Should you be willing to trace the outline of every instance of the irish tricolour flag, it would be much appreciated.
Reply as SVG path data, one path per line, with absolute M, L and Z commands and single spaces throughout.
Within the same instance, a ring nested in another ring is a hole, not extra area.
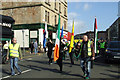
M 95 48 L 95 53 L 99 53 L 97 51 L 98 44 L 97 41 L 98 37 L 97 26 L 97 20 L 95 16 L 94 30 L 94 48 L 95 46 L 94 50 Z
M 54 61 L 57 61 L 59 57 L 59 53 L 60 45 L 60 14 L 59 14 L 58 27 L 57 31 L 57 35 L 55 44 L 54 55 Z

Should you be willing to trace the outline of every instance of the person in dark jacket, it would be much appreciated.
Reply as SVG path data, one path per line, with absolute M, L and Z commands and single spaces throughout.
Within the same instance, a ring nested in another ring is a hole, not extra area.
M 30 54 L 34 53 L 33 52 L 34 47 L 33 40 L 30 44 L 30 52 L 31 50 Z
M 60 48 L 59 53 L 59 57 L 57 61 L 57 65 L 58 64 L 60 68 L 60 72 L 62 72 L 62 69 L 63 63 L 62 63 L 64 51 L 65 43 L 61 37 L 60 39 Z
M 92 42 L 88 40 L 88 36 L 86 35 L 84 35 L 83 38 L 83 42 L 81 44 L 80 55 L 81 53 L 80 59 L 80 63 L 83 73 L 84 71 L 84 76 L 86 80 L 88 80 L 90 77 L 91 64 L 91 60 L 94 60 L 95 59 L 95 55 L 93 43 Z
M 77 45 L 75 47 L 75 54 L 77 61 L 78 61 L 80 49 L 80 44 L 81 46 L 80 42 L 77 42 Z
M 52 64 L 52 58 L 51 57 L 52 55 L 53 43 L 51 40 L 52 39 L 47 40 L 49 41 L 46 46 L 48 47 L 48 51 L 47 55 L 49 59 L 49 64 Z

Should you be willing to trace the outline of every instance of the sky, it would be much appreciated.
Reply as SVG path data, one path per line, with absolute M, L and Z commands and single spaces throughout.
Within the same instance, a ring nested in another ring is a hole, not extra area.
M 116 2 L 68 2 L 68 31 L 72 32 L 70 31 L 72 31 L 72 27 L 73 21 L 74 19 L 75 29 L 75 35 L 78 34 L 83 33 L 87 31 L 93 31 L 94 29 L 95 15 L 97 19 L 97 24 L 99 32 L 100 31 L 104 31 L 112 25 L 112 23 L 118 18 L 117 14 L 118 16 L 118 3 Z

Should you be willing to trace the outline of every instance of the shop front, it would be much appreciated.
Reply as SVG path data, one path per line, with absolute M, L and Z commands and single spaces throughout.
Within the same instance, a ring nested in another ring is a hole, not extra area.
M 6 42 L 10 42 L 11 40 L 14 36 L 14 34 L 12 30 L 12 25 L 13 25 L 15 21 L 12 17 L 8 16 L 0 15 L 0 21 L 1 19 L 0 24 L 0 31 L 1 29 L 0 34 L 0 39 L 2 46 L 2 50 L 3 48 L 3 47 Z
M 7 46 L 8 49 L 8 46 L 11 42 L 11 40 L 14 36 L 14 34 L 12 30 L 12 25 L 13 25 L 15 21 L 12 17 L 3 15 L 0 15 L 0 56 L 1 54 L 0 59 L 0 63 L 7 63 L 8 61 L 6 59 L 7 51 L 4 46 L 8 45 Z
M 40 44 L 41 42 L 43 48 L 44 33 L 45 25 L 44 23 L 43 23 L 37 23 L 33 24 L 24 24 L 14 25 L 13 28 L 14 32 L 14 36 L 18 39 L 18 43 L 19 43 L 21 47 L 23 47 L 23 43 L 25 48 L 29 48 L 30 41 L 31 42 L 35 42 L 37 39 L 38 44 Z M 48 25 L 47 26 L 48 33 L 46 37 L 46 38 L 50 38 L 50 39 L 54 40 L 53 37 L 53 33 L 56 34 L 56 28 L 54 26 Z M 23 32 L 24 30 L 24 34 Z

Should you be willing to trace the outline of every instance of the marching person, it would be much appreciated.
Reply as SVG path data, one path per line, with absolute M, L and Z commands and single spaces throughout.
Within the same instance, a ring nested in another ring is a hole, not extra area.
M 103 57 L 105 54 L 105 44 L 106 44 L 103 39 L 102 39 L 100 43 L 100 55 Z
M 7 40 L 3 47 L 3 51 L 6 53 L 7 53 L 9 45 L 8 47 L 8 42 Z
M 70 66 L 71 68 L 73 64 L 74 66 L 74 61 L 73 57 L 74 51 L 74 47 L 73 47 L 71 52 L 69 54 L 71 62 Z
M 77 45 L 75 47 L 75 54 L 77 61 L 78 61 L 80 49 L 80 44 L 81 46 L 80 42 L 77 42 Z
M 91 62 L 91 58 L 93 61 L 95 58 L 94 47 L 92 42 L 88 40 L 88 36 L 86 35 L 84 35 L 83 38 L 83 42 L 81 43 L 80 54 L 81 54 L 80 57 L 80 63 L 82 70 L 84 73 L 84 78 L 87 80 L 90 78 Z
M 59 59 L 58 57 L 57 64 L 58 64 L 60 68 L 60 72 L 62 72 L 63 63 L 62 63 L 64 51 L 65 43 L 63 40 L 63 38 L 60 38 L 60 48 L 59 53 L 60 51 L 59 55 Z
M 48 47 L 48 51 L 47 55 L 49 59 L 49 64 L 52 64 L 52 58 L 51 57 L 52 55 L 53 43 L 51 40 L 52 39 L 47 40 L 49 41 L 46 46 Z
M 13 38 L 12 43 L 13 41 L 13 43 L 9 45 L 9 47 L 7 55 L 7 61 L 10 57 L 10 63 L 11 71 L 11 75 L 14 76 L 15 75 L 14 66 L 15 66 L 18 71 L 18 74 L 21 74 L 21 71 L 18 65 L 18 58 L 22 59 L 22 55 L 21 51 L 20 46 L 17 42 L 16 38 Z

